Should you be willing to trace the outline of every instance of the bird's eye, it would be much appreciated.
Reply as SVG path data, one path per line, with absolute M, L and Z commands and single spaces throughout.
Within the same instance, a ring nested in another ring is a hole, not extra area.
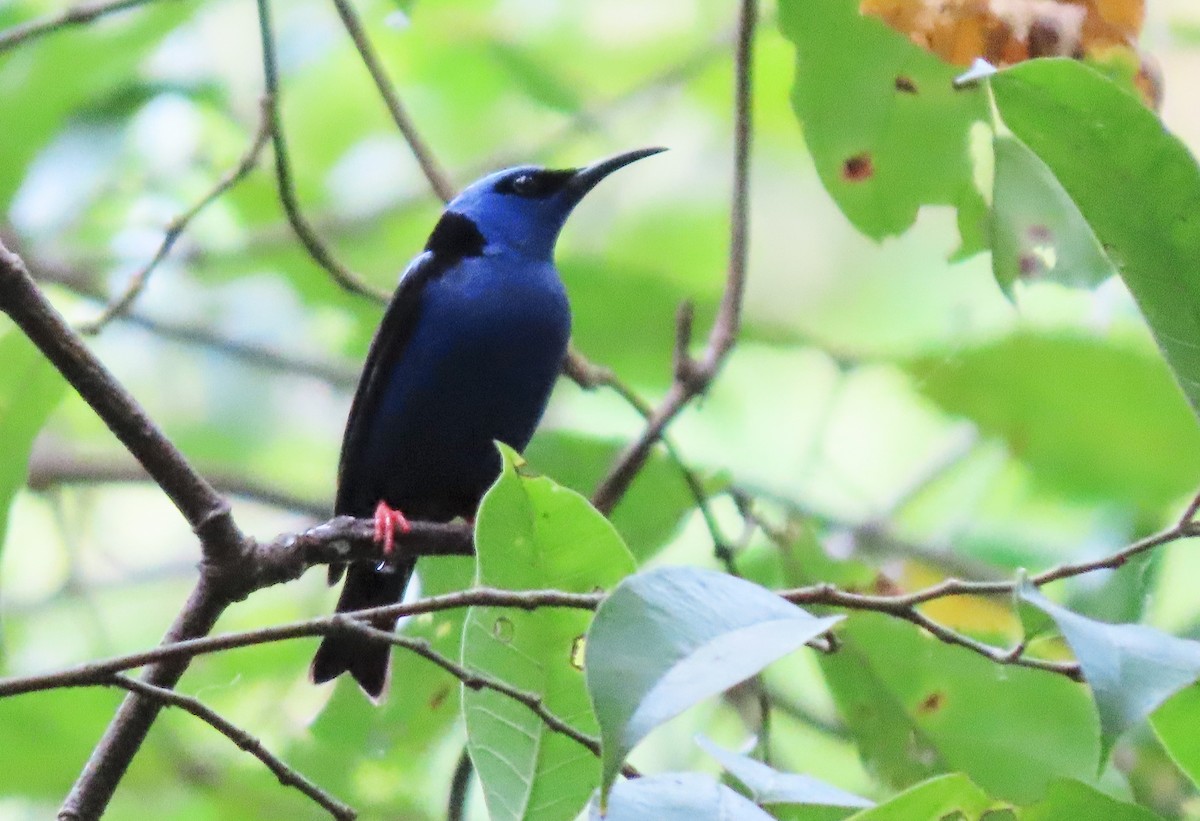
M 512 180 L 512 189 L 515 194 L 522 196 L 528 196 L 535 193 L 536 186 L 536 182 L 532 174 L 522 174 Z

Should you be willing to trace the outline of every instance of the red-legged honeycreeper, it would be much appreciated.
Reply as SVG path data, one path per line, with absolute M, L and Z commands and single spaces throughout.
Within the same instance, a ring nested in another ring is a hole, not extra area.
M 376 534 L 389 552 L 392 529 L 406 527 L 405 517 L 437 521 L 474 516 L 481 497 L 502 467 L 493 440 L 522 451 L 542 415 L 567 351 L 571 310 L 552 258 L 556 240 L 571 211 L 600 180 L 618 169 L 665 149 L 649 148 L 621 154 L 581 169 L 551 170 L 526 165 L 499 171 L 474 183 L 448 204 L 420 255 L 405 270 L 372 343 L 349 414 L 341 451 L 335 513 L 376 519 Z M 379 699 L 386 688 L 391 647 L 355 635 L 329 635 L 323 639 L 310 668 L 314 683 L 326 682 L 348 670 L 371 699 Z M 399 602 L 415 566 L 413 560 L 403 559 L 390 565 L 350 565 L 337 607 L 339 613 Z M 396 619 L 379 619 L 374 626 L 394 631 Z M 343 567 L 330 566 L 330 584 L 340 579 Z

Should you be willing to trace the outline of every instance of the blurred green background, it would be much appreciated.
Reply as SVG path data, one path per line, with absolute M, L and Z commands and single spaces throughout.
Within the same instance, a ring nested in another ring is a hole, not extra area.
M 824 547 L 798 577 L 781 572 L 761 536 L 743 545 L 743 570 L 761 583 L 797 583 L 827 561 L 867 563 L 905 587 L 951 572 L 987 576 L 1103 554 L 1169 521 L 1200 478 L 1200 432 L 1120 281 L 1077 292 L 1046 283 L 1020 286 L 1015 308 L 995 285 L 986 253 L 951 264 L 959 239 L 952 210 L 927 207 L 913 229 L 877 244 L 857 234 L 821 187 L 789 101 L 796 54 L 765 3 L 756 42 L 751 252 L 745 335 L 711 392 L 671 429 L 688 463 L 722 488 L 732 486 L 758 499 L 767 517 L 819 538 Z M 711 0 L 556 2 L 549 0 L 364 1 L 355 4 L 421 132 L 459 187 L 491 168 L 528 160 L 567 168 L 635 146 L 664 145 L 672 150 L 603 184 L 571 218 L 557 256 L 572 299 L 577 347 L 652 399 L 669 386 L 674 313 L 682 300 L 695 300 L 701 329 L 716 309 L 726 267 L 731 148 L 733 4 Z M 165 226 L 238 162 L 256 127 L 262 72 L 254 5 L 246 0 L 165 0 L 26 43 L 0 55 L 0 236 L 25 259 L 69 321 L 84 323 L 155 253 Z M 90 343 L 188 457 L 228 489 L 243 528 L 262 539 L 314 522 L 330 505 L 342 423 L 380 307 L 342 291 L 299 249 L 278 207 L 268 152 L 257 171 L 195 219 L 131 310 Z M 122 480 L 130 460 L 81 400 L 68 393 L 35 444 L 28 489 L 17 494 L 0 558 L 0 675 L 27 675 L 156 643 L 193 581 L 198 549 L 184 522 L 152 485 Z M 283 116 L 303 208 L 343 261 L 379 288 L 390 288 L 440 210 L 328 2 L 276 2 Z M 452 703 L 424 714 L 398 696 L 376 712 L 345 684 L 317 689 L 305 680 L 314 641 L 296 641 L 203 657 L 180 684 L 370 817 L 439 818 L 462 737 Z M 312 804 L 191 716 L 166 711 L 116 796 L 109 818 L 320 818 Z M 0 700 L 0 819 L 51 816 L 118 703 L 120 693 L 86 688 Z M 777 763 L 876 798 L 910 777 L 862 764 L 815 660 L 801 656 L 768 674 L 779 700 Z M 639 431 L 639 417 L 610 392 L 585 392 L 563 379 L 528 457 L 536 468 L 588 494 L 619 447 Z M 1177 543 L 1136 573 L 1087 576 L 1065 592 L 1074 608 L 1099 618 L 1149 621 L 1186 636 L 1198 633 L 1194 545 Z M 614 517 L 639 560 L 714 564 L 711 539 L 671 465 L 656 458 Z M 1151 2 L 1142 44 L 1163 67 L 1167 127 L 1200 152 L 1200 112 L 1190 91 L 1200 73 L 1200 8 L 1186 0 Z M 1171 816 L 1198 817 L 1193 790 L 1145 730 L 1121 742 L 1103 784 Z M 632 759 L 646 771 L 715 767 L 689 741 L 697 726 L 733 747 L 744 732 L 732 701 L 696 708 L 653 736 Z M 316 570 L 299 582 L 261 592 L 227 612 L 218 630 L 249 628 L 328 612 L 335 599 Z M 1001 605 L 957 600 L 931 615 L 1000 641 L 1014 628 Z M 0 2 L 0 30 L 63 8 L 58 2 Z M 28 388 L 24 375 L 0 361 L 0 392 L 8 403 Z M 714 501 L 725 535 L 736 542 L 743 523 L 726 495 Z M 451 559 L 425 576 L 426 590 L 455 583 Z M 863 621 L 862 655 L 889 629 Z M 404 666 L 453 691 L 432 669 L 407 659 Z

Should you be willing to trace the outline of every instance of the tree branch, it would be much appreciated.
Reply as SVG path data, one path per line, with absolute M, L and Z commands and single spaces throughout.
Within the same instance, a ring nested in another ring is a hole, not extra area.
M 245 540 L 233 521 L 227 504 L 203 478 L 191 468 L 182 455 L 149 418 L 136 401 L 87 348 L 38 289 L 23 261 L 0 243 L 0 310 L 9 315 L 59 371 L 166 493 L 202 540 L 206 560 L 213 562 L 236 559 L 244 548 Z
M 751 108 L 753 40 L 757 14 L 757 0 L 741 0 L 735 56 L 735 102 L 734 175 L 730 222 L 731 230 L 728 268 L 723 296 L 702 359 L 694 360 L 688 352 L 691 333 L 691 309 L 686 306 L 680 310 L 677 326 L 675 379 L 666 396 L 651 416 L 639 438 L 623 451 L 592 496 L 594 507 L 608 514 L 622 498 L 648 458 L 653 445 L 660 440 L 666 428 L 691 400 L 707 390 L 736 341 L 739 334 L 748 255 L 749 162 L 752 135 Z
M 339 821 L 353 821 L 358 815 L 350 806 L 332 796 L 272 753 L 255 737 L 226 719 L 193 697 L 183 695 L 173 690 L 155 686 L 115 673 L 105 683 L 151 698 L 166 705 L 177 707 L 197 717 L 225 736 L 238 747 L 256 757 L 275 775 L 281 784 L 295 788 L 310 798 Z
M 403 105 L 366 33 L 358 16 L 348 0 L 333 0 L 334 5 L 362 60 L 369 72 L 393 120 L 408 144 L 431 188 L 444 204 L 455 196 L 454 186 L 436 160 L 431 150 L 421 137 Z
M 151 664 L 176 661 L 223 651 L 281 641 L 322 636 L 345 628 L 338 620 L 366 621 L 384 616 L 396 618 L 475 606 L 508 607 L 529 610 L 547 607 L 594 610 L 603 599 L 603 594 L 574 594 L 556 590 L 511 591 L 486 588 L 476 588 L 405 603 L 330 615 L 258 629 L 183 640 L 144 651 L 85 663 L 53 672 L 0 679 L 0 698 L 60 688 L 96 684 L 107 676 Z
M 335 614 L 334 628 L 351 631 L 372 639 L 407 649 L 427 659 L 455 677 L 466 687 L 476 691 L 487 689 L 501 694 L 529 708 L 550 729 L 575 741 L 598 757 L 601 753 L 599 740 L 578 730 L 549 710 L 539 695 L 515 688 L 505 682 L 470 669 L 434 651 L 428 641 L 384 631 L 355 619 L 341 618 Z M 626 768 L 626 774 L 636 778 L 636 771 Z
M 148 665 L 264 643 L 323 635 L 347 627 L 337 619 L 364 622 L 380 617 L 397 618 L 473 606 L 508 607 L 530 610 L 547 607 L 594 610 L 606 598 L 604 594 L 577 594 L 554 590 L 511 591 L 486 588 L 476 588 L 410 602 L 332 615 L 265 628 L 173 642 L 142 652 L 88 663 L 52 673 L 0 680 L 0 697 L 60 687 L 94 683 L 105 676 Z M 1002 664 L 1017 664 L 1078 678 L 1078 665 L 1027 658 L 1021 654 L 980 643 L 934 622 L 917 610 L 919 605 L 947 597 L 965 595 L 1012 595 L 1015 582 L 973 582 L 949 579 L 921 590 L 897 595 L 870 595 L 841 589 L 828 583 L 780 591 L 781 597 L 796 604 L 829 606 L 851 611 L 879 612 L 915 623 L 946 643 L 956 644 Z M 256 589 L 296 578 L 310 565 L 346 561 L 377 561 L 381 557 L 370 520 L 339 517 L 299 534 L 285 534 L 252 550 L 249 581 Z M 1176 540 L 1200 536 L 1200 523 L 1185 518 L 1171 528 L 1131 544 L 1099 560 L 1055 567 L 1029 578 L 1035 586 L 1107 568 L 1118 568 L 1134 556 Z M 427 555 L 458 555 L 470 552 L 470 531 L 466 525 L 413 521 L 410 533 L 397 533 L 397 549 Z M 407 639 L 395 643 L 406 646 Z
M 96 2 L 77 5 L 62 12 L 50 15 L 17 25 L 0 33 L 0 54 L 27 41 L 73 26 L 89 23 L 100 17 L 147 4 L 153 0 L 108 0 L 104 2 Z
M 262 151 L 271 135 L 270 105 L 264 100 L 260 103 L 261 109 L 259 121 L 251 143 L 236 166 L 220 178 L 207 193 L 190 208 L 170 221 L 166 227 L 163 238 L 151 259 L 131 277 L 125 288 L 119 295 L 106 305 L 98 316 L 80 327 L 82 333 L 90 335 L 98 333 L 113 319 L 127 310 L 144 289 L 152 273 L 167 256 L 192 220 L 211 204 L 235 186 L 256 167 Z
M 571 347 L 564 361 L 563 374 L 585 391 L 603 387 L 610 389 L 638 413 L 646 422 L 652 418 L 654 410 L 650 403 L 619 378 L 610 368 L 596 365 L 589 361 L 579 351 Z M 689 467 L 671 438 L 664 434 L 661 439 L 668 457 L 680 473 L 704 521 L 713 542 L 714 550 L 718 557 L 729 557 L 733 550 L 717 522 L 709 500 L 709 495 L 698 473 Z
M 30 460 L 26 484 L 30 490 L 41 492 L 64 485 L 121 484 L 149 482 L 151 478 L 135 460 L 120 455 L 104 458 L 74 455 L 47 443 L 44 437 L 36 443 Z M 204 470 L 203 474 L 211 485 L 222 494 L 239 497 L 281 509 L 308 515 L 316 519 L 324 519 L 332 515 L 331 504 L 298 497 L 243 475 L 225 472 Z
M 226 606 L 249 592 L 233 572 L 219 572 L 235 568 L 249 545 L 234 521 L 227 503 L 190 465 L 52 307 L 34 283 L 23 261 L 0 243 L 0 309 L 8 314 L 87 402 L 174 503 L 200 538 L 203 557 L 201 578 L 163 640 L 167 644 L 209 632 Z M 59 813 L 62 819 L 99 817 L 157 715 L 159 704 L 132 695 L 125 700 L 92 755 Z M 172 687 L 187 667 L 187 658 L 150 667 L 143 679 L 154 686 Z
M 271 27 L 269 0 L 257 0 L 258 15 L 261 39 L 266 98 L 274 152 L 278 194 L 286 216 L 296 235 L 312 259 L 319 265 L 345 290 L 385 304 L 390 295 L 370 285 L 336 259 L 331 251 L 302 213 L 295 190 L 288 150 L 279 110 L 280 93 L 274 39 Z

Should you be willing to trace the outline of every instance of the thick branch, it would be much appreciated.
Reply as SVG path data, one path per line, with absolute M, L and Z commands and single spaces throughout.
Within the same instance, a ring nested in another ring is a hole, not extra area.
M 0 305 L 88 403 L 175 504 L 201 539 L 205 571 L 164 639 L 165 644 L 208 633 L 226 606 L 247 593 L 234 573 L 216 574 L 214 569 L 235 567 L 245 551 L 248 543 L 235 524 L 228 505 L 192 467 L 63 320 L 38 289 L 21 259 L 0 244 Z M 160 704 L 130 695 L 122 705 L 65 802 L 59 817 L 69 819 L 99 817 L 153 722 Z M 188 665 L 185 658 L 148 668 L 143 679 L 154 686 L 172 688 Z
M 36 286 L 22 260 L 0 243 L 0 308 L 15 321 L 160 486 L 202 539 L 206 561 L 216 562 L 235 559 L 243 549 L 244 539 L 230 516 L 228 505 L 204 479 L 192 469 L 182 455 L 149 418 L 136 401 L 115 379 L 69 327 Z

